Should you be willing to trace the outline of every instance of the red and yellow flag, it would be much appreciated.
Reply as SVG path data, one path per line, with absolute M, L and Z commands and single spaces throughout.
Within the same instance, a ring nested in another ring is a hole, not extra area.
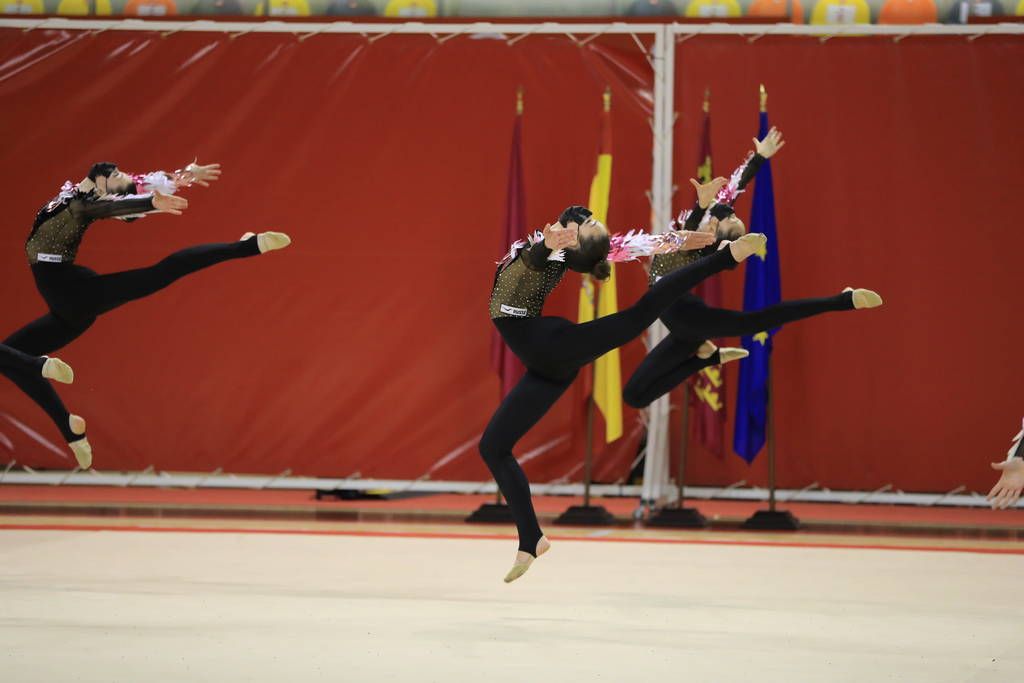
M 597 359 L 594 366 L 593 394 L 595 402 L 602 414 L 605 422 L 606 442 L 610 443 L 621 437 L 623 432 L 621 371 L 619 350 L 615 349 Z M 591 184 L 588 206 L 595 219 L 607 224 L 612 166 L 612 148 L 610 112 L 611 94 L 609 89 L 604 92 L 604 104 L 601 122 L 601 142 L 596 171 Z M 597 318 L 618 312 L 615 265 L 611 264 L 611 277 L 599 285 L 600 290 L 597 296 Z M 595 284 L 589 276 L 585 276 L 580 291 L 578 317 L 580 323 L 592 321 L 595 316 L 594 304 Z

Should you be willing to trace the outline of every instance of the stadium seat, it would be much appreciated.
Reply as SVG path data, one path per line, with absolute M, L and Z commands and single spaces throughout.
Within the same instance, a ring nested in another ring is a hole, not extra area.
M 123 14 L 131 16 L 167 16 L 177 14 L 177 7 L 174 0 L 128 0 L 124 8 Z
M 798 24 L 804 23 L 804 13 L 802 5 L 799 0 L 753 0 L 747 11 L 746 16 L 784 21 L 787 15 L 791 13 L 790 22 Z
M 384 15 L 390 17 L 401 17 L 405 18 L 426 17 L 437 17 L 437 6 L 434 0 L 390 0 L 385 7 Z
M 878 20 L 878 24 L 914 24 L 935 23 L 938 19 L 938 11 L 934 0 L 886 0 L 881 8 Z
M 686 16 L 692 18 L 715 18 L 738 17 L 742 15 L 742 10 L 737 0 L 692 0 L 686 10 Z
M 45 14 L 45 8 L 42 0 L 2 0 L 1 6 L 4 14 Z
M 871 16 L 870 7 L 865 0 L 820 0 L 814 8 L 811 17 L 810 23 L 816 25 L 841 24 L 865 24 L 870 23 Z

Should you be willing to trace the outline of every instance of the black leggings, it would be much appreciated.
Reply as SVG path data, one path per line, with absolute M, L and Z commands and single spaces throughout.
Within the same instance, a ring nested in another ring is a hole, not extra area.
M 52 386 L 41 374 L 45 358 L 30 356 L 6 345 L 0 345 L 0 373 L 12 381 L 45 411 L 57 426 L 65 440 L 69 442 L 84 438 L 84 434 L 74 434 L 70 428 L 68 411 Z
M 699 297 L 688 294 L 678 300 L 660 317 L 671 332 L 643 360 L 624 387 L 623 396 L 626 403 L 637 408 L 645 407 L 703 368 L 720 362 L 717 353 L 705 360 L 693 355 L 704 341 L 717 337 L 748 336 L 779 327 L 784 324 L 828 312 L 853 309 L 852 292 L 845 292 L 831 297 L 788 301 L 757 311 L 742 312 L 708 307 Z
M 479 447 L 482 456 L 508 503 L 518 530 L 520 550 L 536 555 L 536 546 L 542 534 L 531 500 L 529 483 L 512 452 L 513 447 L 543 416 L 571 384 L 579 369 L 604 354 L 636 338 L 685 292 L 707 277 L 736 264 L 728 248 L 670 274 L 651 287 L 634 305 L 614 314 L 581 324 L 555 317 L 525 318 L 500 318 L 493 321 L 508 345 L 527 367 L 527 373 L 504 399 L 484 430 Z
M 228 260 L 259 255 L 256 237 L 237 242 L 196 246 L 176 252 L 151 267 L 103 275 L 79 265 L 40 263 L 31 267 L 39 291 L 51 311 L 9 336 L 3 343 L 30 355 L 40 356 L 60 349 L 84 333 L 95 321 L 97 317 L 131 301 L 146 297 L 168 286 L 183 276 Z

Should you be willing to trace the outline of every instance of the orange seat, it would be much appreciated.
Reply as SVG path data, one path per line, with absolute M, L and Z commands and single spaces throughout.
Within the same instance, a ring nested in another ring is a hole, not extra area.
M 796 24 L 804 24 L 804 14 L 802 5 L 799 0 L 758 0 L 754 0 L 748 8 L 746 16 L 773 19 L 780 21 L 789 21 Z M 787 18 L 791 12 L 791 17 Z
M 881 8 L 878 20 L 878 24 L 913 24 L 936 23 L 938 19 L 938 10 L 934 0 L 886 0 Z
M 177 7 L 174 0 L 128 0 L 123 11 L 124 15 L 139 16 L 167 16 L 177 14 Z

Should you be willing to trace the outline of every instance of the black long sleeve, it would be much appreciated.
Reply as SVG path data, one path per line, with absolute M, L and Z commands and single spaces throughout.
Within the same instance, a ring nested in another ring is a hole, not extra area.
M 69 183 L 56 198 L 39 211 L 26 244 L 26 253 L 30 263 L 73 263 L 82 239 L 89 226 L 96 220 L 108 218 L 119 218 L 132 221 L 134 216 L 154 211 L 153 200 L 150 196 L 101 200 L 79 192 L 66 196 L 73 192 Z
M 531 270 L 539 271 L 543 271 L 547 264 L 547 260 L 552 252 L 542 240 L 535 243 L 522 251 L 520 257 Z
M 682 229 L 693 231 L 697 230 L 706 213 L 707 209 L 700 207 L 696 202 L 689 215 L 684 223 Z
M 738 185 L 739 190 L 744 190 L 749 183 L 755 178 L 762 165 L 767 159 L 759 154 L 755 153 L 748 162 L 740 179 Z
M 154 211 L 153 197 L 146 197 L 106 200 L 91 200 L 77 199 L 72 201 L 69 206 L 70 211 L 77 219 L 91 221 L 109 218 L 115 218 Z

